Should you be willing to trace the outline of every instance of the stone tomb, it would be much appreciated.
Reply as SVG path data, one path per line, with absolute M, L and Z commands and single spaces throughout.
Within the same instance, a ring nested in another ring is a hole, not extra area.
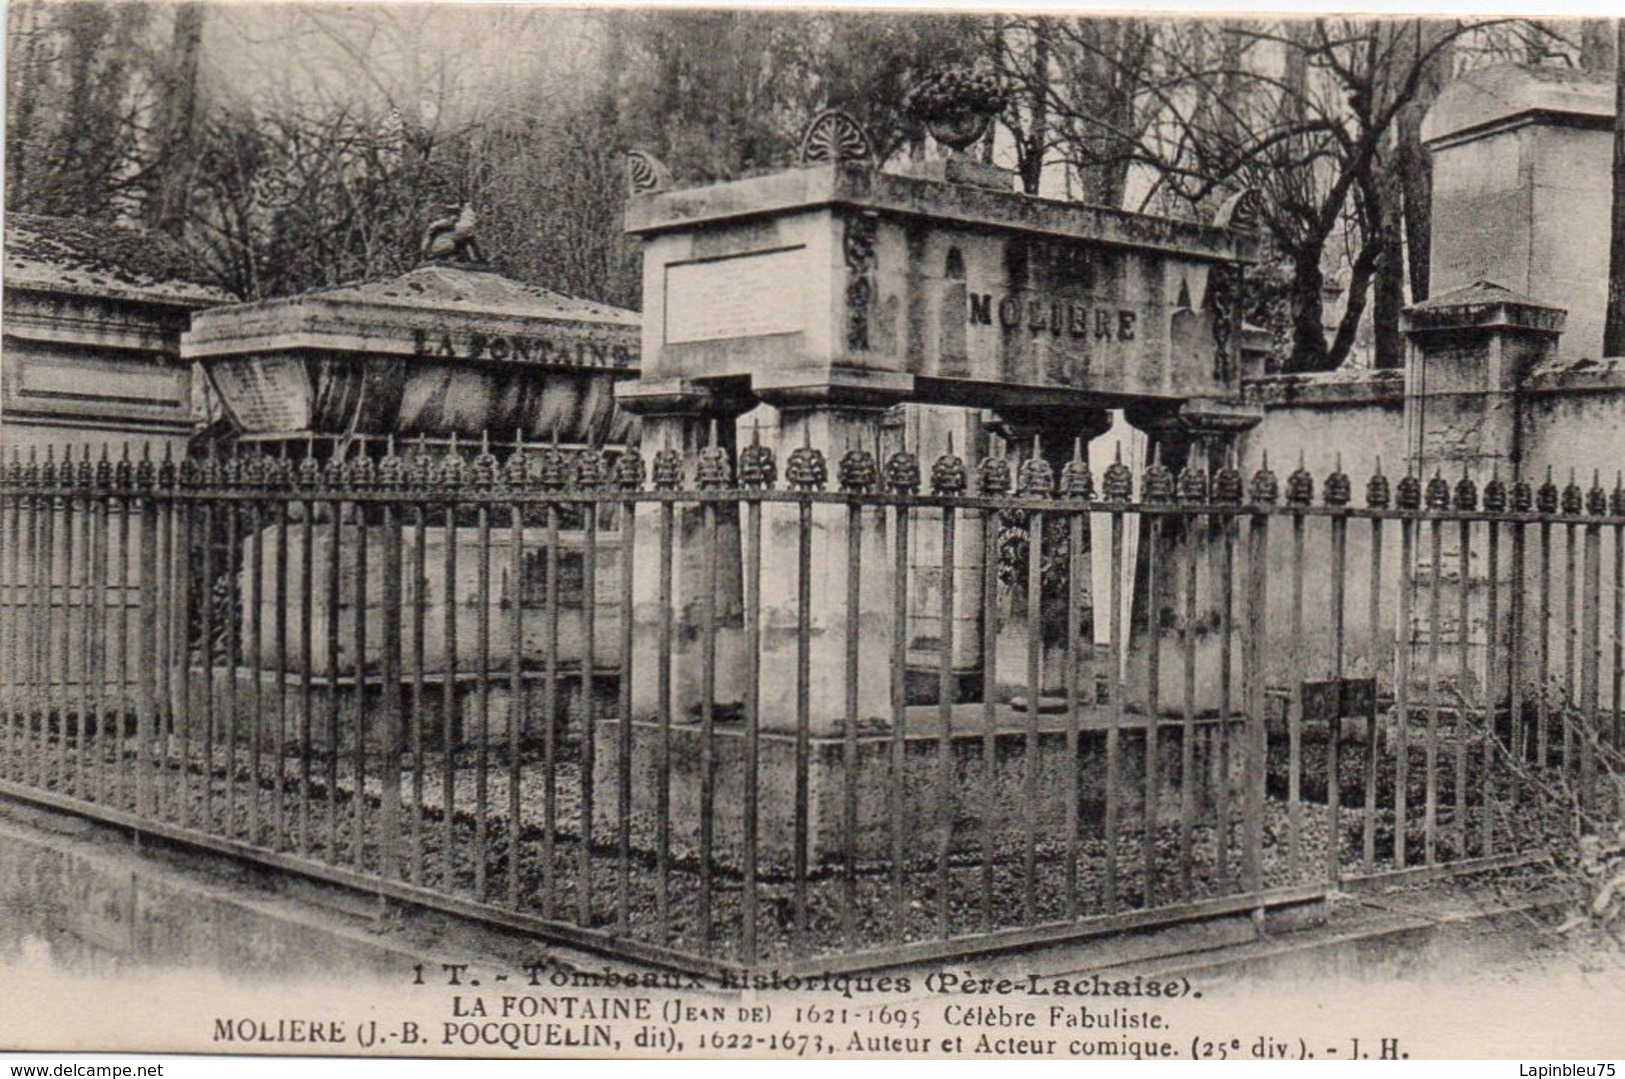
M 620 403 L 643 418 L 644 450 L 699 447 L 714 423 L 728 444 L 756 437 L 773 446 L 782 471 L 794 448 L 810 443 L 829 453 L 832 472 L 848 447 L 891 452 L 894 405 L 925 404 L 991 409 L 1009 431 L 1036 434 L 1061 459 L 1105 428 L 1107 408 L 1130 407 L 1171 445 L 1225 437 L 1252 418 L 1239 401 L 1241 333 L 1232 295 L 1255 241 L 1235 230 L 1046 200 L 934 177 L 881 172 L 860 161 L 840 161 L 696 189 L 634 196 L 627 209 L 627 229 L 645 243 L 642 376 L 616 387 Z M 810 619 L 812 804 L 827 802 L 842 787 L 839 744 L 845 728 L 847 526 L 844 509 L 818 507 L 812 542 Z M 763 798 L 778 803 L 793 781 L 793 757 L 774 741 L 796 727 L 796 508 L 764 508 L 759 676 Z M 884 512 L 866 509 L 862 523 L 857 719 L 866 744 L 885 740 L 892 719 L 892 573 Z M 679 521 L 673 601 L 673 804 L 693 801 L 701 663 L 693 574 L 702 528 L 696 511 Z M 634 584 L 634 798 L 653 806 L 652 741 L 660 708 L 655 679 L 637 676 L 658 664 L 659 599 L 652 574 Z M 725 582 L 713 705 L 725 715 L 742 698 L 747 668 L 735 582 Z M 984 598 L 973 578 L 955 599 L 957 644 L 977 640 Z M 885 755 L 865 752 L 856 782 L 866 791 L 884 782 Z M 614 782 L 616 723 L 600 732 L 600 782 Z M 840 821 L 815 813 L 815 849 L 827 849 Z M 920 592 L 916 562 L 910 607 L 934 612 L 941 596 Z M 739 818 L 736 795 L 719 801 L 719 827 Z M 865 797 L 864 830 L 884 818 L 885 807 Z M 943 441 L 926 431 L 914 444 L 926 455 L 942 452 Z M 957 646 L 953 665 L 983 658 Z M 933 754 L 932 742 L 910 742 L 910 753 Z M 765 844 L 789 842 L 775 825 Z M 658 532 L 649 524 L 638 529 L 639 543 Z M 908 796 L 930 799 L 929 785 Z
M 509 448 L 520 438 L 531 453 L 556 438 L 564 448 L 623 445 L 635 435 L 634 422 L 614 406 L 613 383 L 638 373 L 637 314 L 573 298 L 467 263 L 430 263 L 397 277 L 213 310 L 197 318 L 182 343 L 184 355 L 202 364 L 241 439 L 297 458 L 382 454 L 389 436 L 403 455 L 421 439 L 437 457 L 454 438 L 467 450 L 488 435 Z M 346 730 L 359 707 L 370 719 L 381 705 L 385 526 L 372 514 L 363 524 L 348 506 L 335 530 L 330 503 L 317 502 L 307 529 L 305 506 L 292 505 L 286 531 L 269 521 L 244 545 L 260 544 L 260 647 L 250 653 L 252 577 L 246 563 L 238 582 L 246 603 L 241 625 L 247 668 L 239 672 L 238 702 L 248 701 L 256 684 L 264 720 L 296 733 L 306 675 L 315 688 L 316 732 L 324 732 L 327 686 L 336 683 Z M 426 699 L 415 702 L 408 684 L 401 687 L 405 707 L 423 714 L 426 729 L 437 732 L 448 680 L 461 707 L 460 735 L 467 738 L 480 718 L 472 705 L 479 656 L 478 531 L 470 513 L 448 528 L 437 515 L 421 533 L 410 524 L 402 530 L 402 682 L 411 681 L 419 546 L 426 571 L 422 586 Z M 540 698 L 545 655 L 547 530 L 538 519 L 521 525 L 522 557 L 518 580 L 510 579 L 512 525 L 501 511 L 491 519 L 489 616 L 490 722 L 506 722 L 509 662 L 519 649 L 524 695 Z M 586 646 L 583 634 L 583 533 L 567 519 L 560 527 L 559 664 L 578 685 Z M 599 531 L 595 668 L 617 668 L 618 548 L 615 521 L 605 518 Z M 336 564 L 339 583 L 337 653 L 329 655 L 328 581 Z M 285 643 L 277 641 L 277 564 L 288 566 Z M 515 601 L 525 621 L 524 639 L 514 643 L 508 631 Z M 369 555 L 362 588 L 357 556 L 364 528 Z M 300 598 L 308 587 L 313 598 L 307 634 Z M 456 544 L 447 569 L 448 538 Z M 539 703 L 521 714 L 540 716 Z

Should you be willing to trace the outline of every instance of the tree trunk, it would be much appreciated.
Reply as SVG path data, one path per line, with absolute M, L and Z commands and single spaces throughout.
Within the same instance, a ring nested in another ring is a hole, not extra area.
M 1035 36 L 1033 50 L 1032 91 L 1030 97 L 1030 115 L 1024 151 L 1021 155 L 1020 176 L 1024 193 L 1031 196 L 1039 195 L 1048 137 L 1048 96 L 1050 53 L 1050 35 L 1047 19 L 1040 17 L 1034 21 L 1033 31 Z
M 1407 264 L 1411 303 L 1419 303 L 1430 296 L 1431 218 L 1432 184 L 1431 161 L 1421 142 L 1421 124 L 1450 75 L 1454 44 L 1441 48 L 1427 65 L 1419 82 L 1415 98 L 1403 107 L 1395 119 L 1396 147 L 1394 164 L 1400 186 L 1404 257 Z M 1448 27 L 1441 28 L 1436 20 L 1421 20 L 1419 46 L 1425 50 L 1435 42 L 1430 35 L 1447 31 Z
M 1379 369 L 1398 369 L 1404 367 L 1404 340 L 1399 327 L 1404 306 L 1404 268 L 1405 254 L 1403 232 L 1404 213 L 1401 200 L 1402 178 L 1389 176 L 1379 163 L 1376 184 L 1381 193 L 1380 220 L 1372 313 L 1374 337 L 1373 366 Z
M 1587 19 L 1582 21 L 1579 66 L 1584 71 L 1596 74 L 1610 74 L 1615 70 L 1617 54 L 1615 20 L 1605 19 Z
M 1603 351 L 1606 356 L 1625 356 L 1625 63 L 1617 63 L 1614 127 L 1610 255 L 1607 307 Z M 1625 19 L 1617 23 L 1617 55 L 1625 59 Z
M 1323 273 L 1320 264 L 1324 245 L 1316 243 L 1299 248 L 1293 252 L 1294 271 L 1291 292 L 1293 343 L 1289 372 L 1313 372 L 1327 369 L 1327 351 L 1324 327 Z
M 204 8 L 200 3 L 187 2 L 179 5 L 175 10 L 170 54 L 168 58 L 159 138 L 157 179 L 153 210 L 149 216 L 149 223 L 162 232 L 174 235 L 179 233 L 186 219 L 192 176 L 200 44 L 203 30 Z

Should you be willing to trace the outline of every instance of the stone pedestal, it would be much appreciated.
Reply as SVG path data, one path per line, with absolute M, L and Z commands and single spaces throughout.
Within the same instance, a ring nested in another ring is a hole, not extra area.
M 1232 523 L 1232 560 L 1227 570 L 1224 554 L 1224 518 L 1181 513 L 1173 515 L 1142 514 L 1136 562 L 1125 691 L 1129 709 L 1168 715 L 1190 711 L 1199 716 L 1242 710 L 1243 602 L 1240 535 Z M 1235 438 L 1261 420 L 1261 411 L 1225 402 L 1195 400 L 1176 408 L 1129 409 L 1130 422 L 1148 433 L 1155 461 L 1163 470 L 1163 491 L 1140 496 L 1172 503 L 1210 501 L 1217 472 L 1234 461 Z M 1228 702 L 1225 698 L 1225 639 L 1221 628 L 1226 587 L 1232 596 L 1228 649 Z M 1181 481 L 1187 467 L 1198 484 L 1197 490 L 1182 490 Z
M 1517 394 L 1532 369 L 1556 358 L 1566 313 L 1490 282 L 1482 281 L 1438 295 L 1405 311 L 1409 351 L 1405 404 L 1411 471 L 1425 481 L 1438 477 L 1448 485 L 1452 501 L 1463 478 L 1471 480 L 1475 496 L 1493 476 L 1509 486 L 1521 469 Z M 1412 625 L 1401 629 L 1411 653 L 1411 671 L 1424 672 L 1431 644 L 1439 645 L 1445 682 L 1459 682 L 1459 648 L 1464 635 L 1469 647 L 1468 684 L 1458 687 L 1473 699 L 1480 693 L 1489 650 L 1504 647 L 1511 620 L 1503 617 L 1511 591 L 1510 559 L 1504 553 L 1502 567 L 1489 566 L 1487 543 L 1480 528 L 1464 558 L 1459 524 L 1446 524 L 1441 530 L 1439 559 L 1433 559 L 1430 529 L 1422 528 L 1415 566 L 1407 568 L 1412 590 Z M 1496 574 L 1504 609 L 1499 640 L 1489 641 L 1487 609 L 1490 573 Z M 1429 619 L 1433 578 L 1439 578 L 1440 612 L 1437 627 Z M 1465 589 L 1467 618 L 1461 617 Z
M 640 720 L 659 716 L 663 689 L 675 722 L 691 722 L 700 719 L 707 677 L 711 679 L 711 704 L 735 715 L 746 693 L 742 629 L 743 606 L 738 508 L 734 505 L 644 504 L 637 506 L 633 585 L 632 713 Z M 734 420 L 745 403 L 683 379 L 631 381 L 618 387 L 617 400 L 623 408 L 641 416 L 644 457 L 653 464 L 654 487 L 680 486 L 691 490 L 698 484 L 694 471 L 702 451 L 715 447 L 734 460 Z M 714 629 L 712 661 L 707 675 L 705 622 L 708 616 Z M 662 676 L 662 656 L 669 649 L 665 680 Z M 669 553 L 663 537 L 670 530 Z
M 1110 413 L 1102 409 L 1007 406 L 989 414 L 988 428 L 1004 439 L 1015 475 L 1019 477 L 1024 464 L 1040 452 L 1052 478 L 1058 479 L 1075 454 L 1087 464 L 1089 443 L 1111 427 Z M 1042 656 L 1039 668 L 1039 693 L 1052 698 L 1066 693 L 1067 683 L 1068 591 L 1075 591 L 1081 606 L 1076 653 L 1084 670 L 1093 654 L 1095 607 L 1092 594 L 1092 545 L 1088 515 L 1082 518 L 1082 546 L 1077 563 L 1084 570 L 1081 587 L 1072 590 L 1069 572 L 1046 572 L 1041 577 L 1042 600 L 1039 611 Z M 1000 653 L 997 669 L 1001 684 L 1020 686 L 1023 696 L 1027 691 L 1030 640 L 1028 578 L 1024 572 L 1011 590 L 1012 603 L 1003 609 L 1005 619 L 999 635 Z M 1045 564 L 1065 565 L 1070 533 L 1070 520 L 1058 515 L 1046 516 L 1042 542 Z M 1078 684 L 1086 687 L 1090 675 Z

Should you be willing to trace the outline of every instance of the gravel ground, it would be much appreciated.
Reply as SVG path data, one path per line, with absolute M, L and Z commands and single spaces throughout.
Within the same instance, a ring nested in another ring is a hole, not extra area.
M 423 805 L 416 809 L 411 771 L 402 773 L 402 834 L 397 850 L 402 877 L 427 887 L 522 910 L 602 928 L 615 928 L 633 938 L 692 951 L 702 949 L 708 901 L 712 946 L 721 955 L 737 954 L 745 904 L 741 876 L 719 847 L 709 889 L 702 887 L 697 850 L 674 834 L 664 886 L 651 851 L 657 847 L 655 823 L 648 815 L 632 816 L 624 896 L 616 829 L 596 825 L 584 857 L 581 842 L 581 769 L 573 756 L 555 767 L 555 827 L 548 859 L 545 762 L 529 754 L 519 761 L 520 858 L 514 886 L 507 762 L 492 752 L 483 823 L 474 811 L 479 780 L 471 752 L 455 759 L 449 837 L 443 792 L 444 760 L 426 756 Z M 803 946 L 808 953 L 855 950 L 1004 928 L 1058 921 L 1068 917 L 1068 868 L 1065 841 L 1040 837 L 1029 878 L 1027 845 L 1018 838 L 985 851 L 975 842 L 949 861 L 945 893 L 934 851 L 903 865 L 898 889 L 886 865 L 814 865 L 805 886 Z M 337 761 L 337 787 L 327 784 L 327 760 L 312 760 L 308 797 L 302 799 L 298 760 L 284 758 L 280 799 L 272 756 L 263 755 L 259 783 L 250 782 L 248 747 L 238 747 L 234 782 L 227 783 L 225 747 L 217 747 L 209 775 L 197 744 L 184 770 L 178 742 L 154 787 L 158 816 L 174 823 L 374 874 L 379 874 L 382 782 L 366 774 L 358 800 L 351 759 Z M 1364 743 L 1347 744 L 1340 755 L 1339 788 L 1344 803 L 1334 826 L 1326 804 L 1327 746 L 1307 735 L 1302 744 L 1295 860 L 1285 746 L 1271 746 L 1261 868 L 1266 888 L 1324 880 L 1328 842 L 1337 842 L 1344 870 L 1357 871 L 1363 850 L 1367 755 Z M 135 744 L 93 743 L 82 785 L 75 746 L 62 776 L 60 744 L 16 743 L 16 727 L 0 733 L 0 776 L 135 810 Z M 1151 905 L 1159 906 L 1239 892 L 1239 818 L 1221 867 L 1212 821 L 1194 828 L 1189 882 L 1181 881 L 1179 822 L 1163 819 L 1155 825 Z M 1106 842 L 1101 836 L 1080 836 L 1072 907 L 1081 917 L 1145 905 L 1143 831 L 1137 821 L 1117 838 L 1117 908 L 1105 902 Z M 788 867 L 763 859 L 757 890 L 757 936 L 767 960 L 790 955 L 797 902 Z M 1454 742 L 1440 741 L 1435 857 L 1450 861 L 1461 850 L 1454 798 Z M 1496 775 L 1489 800 L 1495 849 L 1505 851 L 1532 834 L 1529 808 L 1511 808 L 1503 776 Z M 1375 869 L 1392 867 L 1394 759 L 1384 752 L 1378 759 Z M 1412 747 L 1406 856 L 1413 865 L 1424 860 L 1426 786 L 1421 749 Z M 1470 784 L 1466 854 L 1481 854 L 1482 790 Z M 1468 745 L 1474 778 L 1482 746 Z M 21 762 L 45 768 L 19 777 Z M 477 878 L 482 832 L 485 874 Z M 614 790 L 600 790 L 596 798 L 613 802 Z M 358 809 L 363 833 L 356 851 Z

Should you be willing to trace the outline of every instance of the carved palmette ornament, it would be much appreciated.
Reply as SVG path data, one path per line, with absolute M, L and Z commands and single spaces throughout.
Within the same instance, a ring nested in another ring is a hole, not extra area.
M 669 190 L 671 186 L 671 173 L 665 165 L 652 155 L 642 150 L 634 149 L 626 151 L 628 193 L 634 195 L 656 193 Z
M 802 164 L 824 164 L 851 161 L 873 161 L 873 150 L 868 135 L 851 115 L 839 109 L 826 109 L 815 117 L 804 130 L 799 149 L 799 159 Z

